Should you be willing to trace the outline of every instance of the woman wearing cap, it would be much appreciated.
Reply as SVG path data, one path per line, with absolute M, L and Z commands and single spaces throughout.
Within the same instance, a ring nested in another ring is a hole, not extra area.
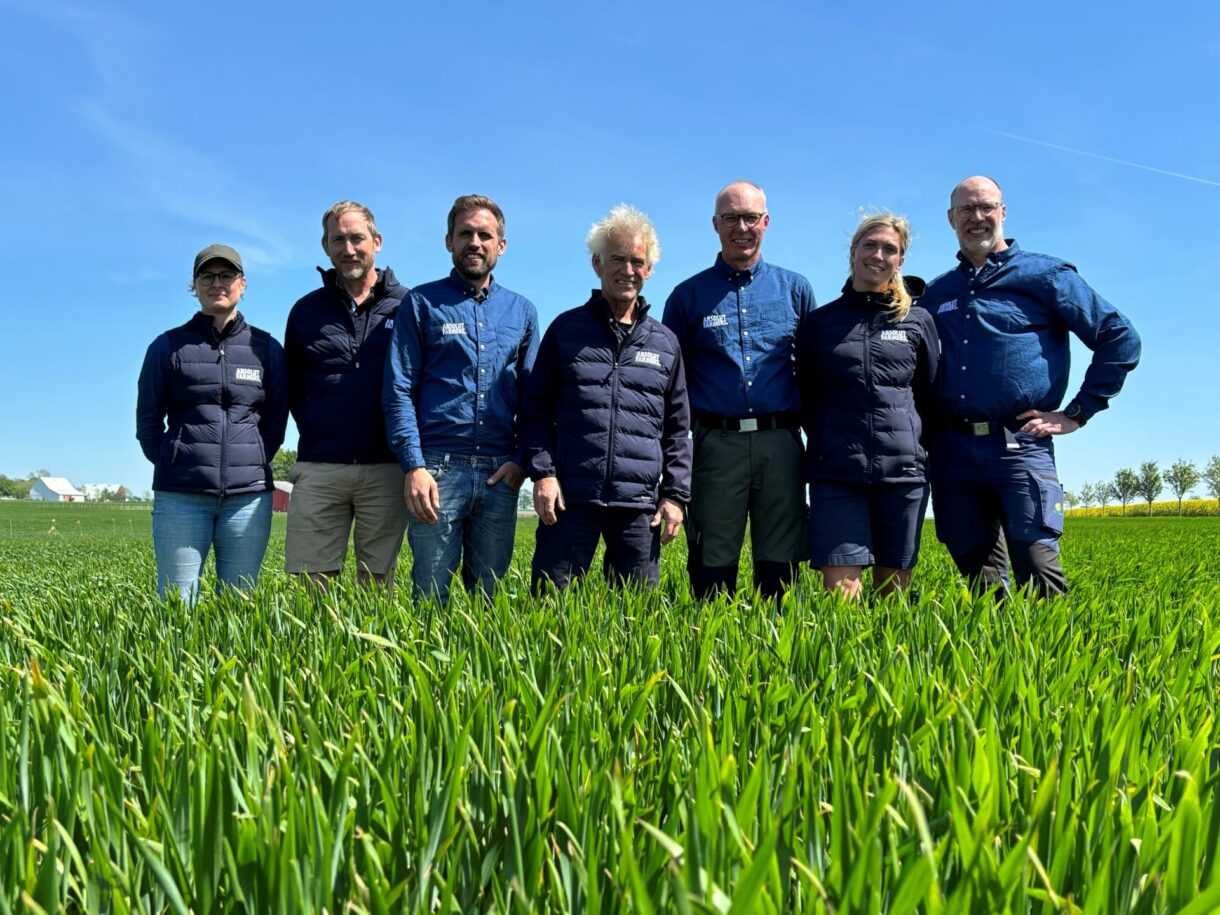
M 210 548 L 215 550 L 218 585 L 255 584 L 270 534 L 273 484 L 269 462 L 283 441 L 288 412 L 284 354 L 280 344 L 266 332 L 250 326 L 236 309 L 246 288 L 241 258 L 233 248 L 219 244 L 207 246 L 195 257 L 191 289 L 201 308 L 188 322 L 157 337 L 148 349 L 139 378 L 136 433 L 145 456 L 154 464 L 153 538 L 160 595 L 175 590 L 188 604 L 197 598 L 200 577 Z
M 810 560 L 822 572 L 825 587 L 857 600 L 862 594 L 862 568 L 874 565 L 874 583 L 880 596 L 907 587 L 917 558 L 928 492 L 920 413 L 929 402 L 939 363 L 939 341 L 931 315 L 913 303 L 925 285 L 918 277 L 903 277 L 900 270 L 910 239 L 910 224 L 901 216 L 885 213 L 864 217 L 852 237 L 849 258 L 851 274 L 840 298 L 816 310 L 798 331 L 795 356 L 807 442 L 806 473 L 810 489 Z

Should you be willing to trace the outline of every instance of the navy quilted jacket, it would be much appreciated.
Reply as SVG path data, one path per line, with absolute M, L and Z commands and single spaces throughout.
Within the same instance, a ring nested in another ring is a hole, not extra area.
M 647 316 L 648 306 L 641 297 L 637 305 L 639 318 L 628 337 L 620 343 L 607 305 L 597 290 L 587 304 L 559 315 L 544 334 L 526 392 L 522 436 L 532 480 L 557 475 L 566 503 L 654 509 L 663 497 L 685 505 L 689 501 L 692 454 L 689 406 L 681 350 L 672 331 Z
M 137 436 L 144 454 L 154 465 L 153 490 L 221 495 L 231 495 L 270 491 L 273 486 L 269 462 L 282 443 L 289 414 L 284 350 L 270 334 L 247 324 L 239 312 L 222 331 L 216 331 L 211 317 L 199 312 L 188 323 L 159 335 L 148 348 L 138 381 Z
M 889 295 L 852 291 L 849 282 L 840 298 L 816 310 L 802 323 L 796 338 L 796 369 L 807 443 L 805 466 L 808 481 L 860 483 L 925 482 L 927 455 L 921 443 L 923 428 L 920 412 L 927 416 L 932 406 L 939 361 L 939 342 L 933 317 L 916 303 L 904 319 L 894 323 L 886 310 Z M 915 296 L 924 289 L 922 279 L 906 277 L 908 288 Z
M 398 462 L 389 445 L 381 399 L 383 373 L 397 310 L 410 290 L 396 281 L 392 269 L 380 268 L 372 294 L 352 313 L 350 298 L 337 282 L 335 269 L 320 270 L 324 285 L 298 300 L 290 311 L 284 336 L 288 367 L 291 411 L 299 432 L 298 461 L 364 464 Z

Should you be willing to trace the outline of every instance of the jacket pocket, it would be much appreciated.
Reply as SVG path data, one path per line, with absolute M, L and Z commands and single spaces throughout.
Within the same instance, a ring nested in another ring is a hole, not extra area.
M 183 428 L 179 427 L 173 441 L 170 464 L 173 465 L 176 461 L 180 451 Z

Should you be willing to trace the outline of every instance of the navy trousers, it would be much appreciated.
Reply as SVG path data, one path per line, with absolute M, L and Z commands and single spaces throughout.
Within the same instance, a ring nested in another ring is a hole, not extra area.
M 1052 438 L 1002 432 L 980 436 L 957 430 L 942 430 L 935 435 L 931 466 L 933 508 L 937 535 L 944 542 L 962 574 L 974 585 L 1007 587 L 1007 562 L 1011 560 L 1013 576 L 1018 587 L 1028 584 L 1042 596 L 1067 593 L 1067 586 L 1060 559 L 1059 540 L 1063 530 L 1063 490 L 1057 476 Z
M 538 525 L 532 571 L 532 587 L 538 594 L 549 580 L 561 591 L 573 580 L 587 574 L 600 538 L 605 540 L 604 572 L 613 585 L 629 581 L 655 585 L 659 583 L 660 527 L 649 527 L 656 509 L 608 508 L 600 505 L 570 505 L 559 513 L 555 525 Z

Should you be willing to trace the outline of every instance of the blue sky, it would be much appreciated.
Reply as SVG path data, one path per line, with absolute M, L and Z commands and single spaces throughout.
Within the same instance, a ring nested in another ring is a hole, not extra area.
M 718 246 L 709 221 L 715 191 L 737 177 L 764 185 L 772 218 L 763 257 L 808 275 L 820 302 L 836 297 L 846 275 L 846 244 L 861 205 L 907 213 L 917 232 L 905 271 L 930 278 L 951 266 L 957 245 L 944 217 L 949 190 L 961 177 L 982 172 L 1000 179 L 1008 206 L 1007 232 L 1027 248 L 1061 256 L 1134 321 L 1144 341 L 1144 360 L 1110 410 L 1058 445 L 1060 473 L 1070 489 L 1146 459 L 1204 461 L 1220 447 L 1213 383 L 1218 347 L 1211 300 L 1220 274 L 1220 246 L 1212 218 L 1220 202 L 1220 13 L 1207 4 L 865 4 L 676 2 L 596 4 L 560 3 L 127 3 L 0 0 L 3 143 L 0 147 L 6 217 L 0 222 L 5 326 L 0 339 L 0 473 L 19 476 L 41 466 L 79 483 L 116 481 L 143 492 L 152 478 L 133 435 L 136 379 L 145 348 L 157 333 L 188 319 L 196 304 L 185 291 L 194 252 L 213 240 L 233 244 L 245 257 L 249 287 L 241 308 L 251 322 L 281 335 L 290 304 L 317 284 L 321 212 L 335 200 L 354 197 L 373 208 L 386 244 L 378 260 L 411 286 L 437 278 L 451 267 L 443 245 L 445 214 L 457 194 L 486 193 L 506 211 L 508 247 L 496 279 L 535 301 L 543 323 L 582 301 L 595 281 L 583 246 L 587 226 L 621 200 L 643 208 L 658 224 L 663 256 L 644 294 L 659 307 L 677 281 L 711 263 Z M 1076 349 L 1073 391 L 1089 354 Z

